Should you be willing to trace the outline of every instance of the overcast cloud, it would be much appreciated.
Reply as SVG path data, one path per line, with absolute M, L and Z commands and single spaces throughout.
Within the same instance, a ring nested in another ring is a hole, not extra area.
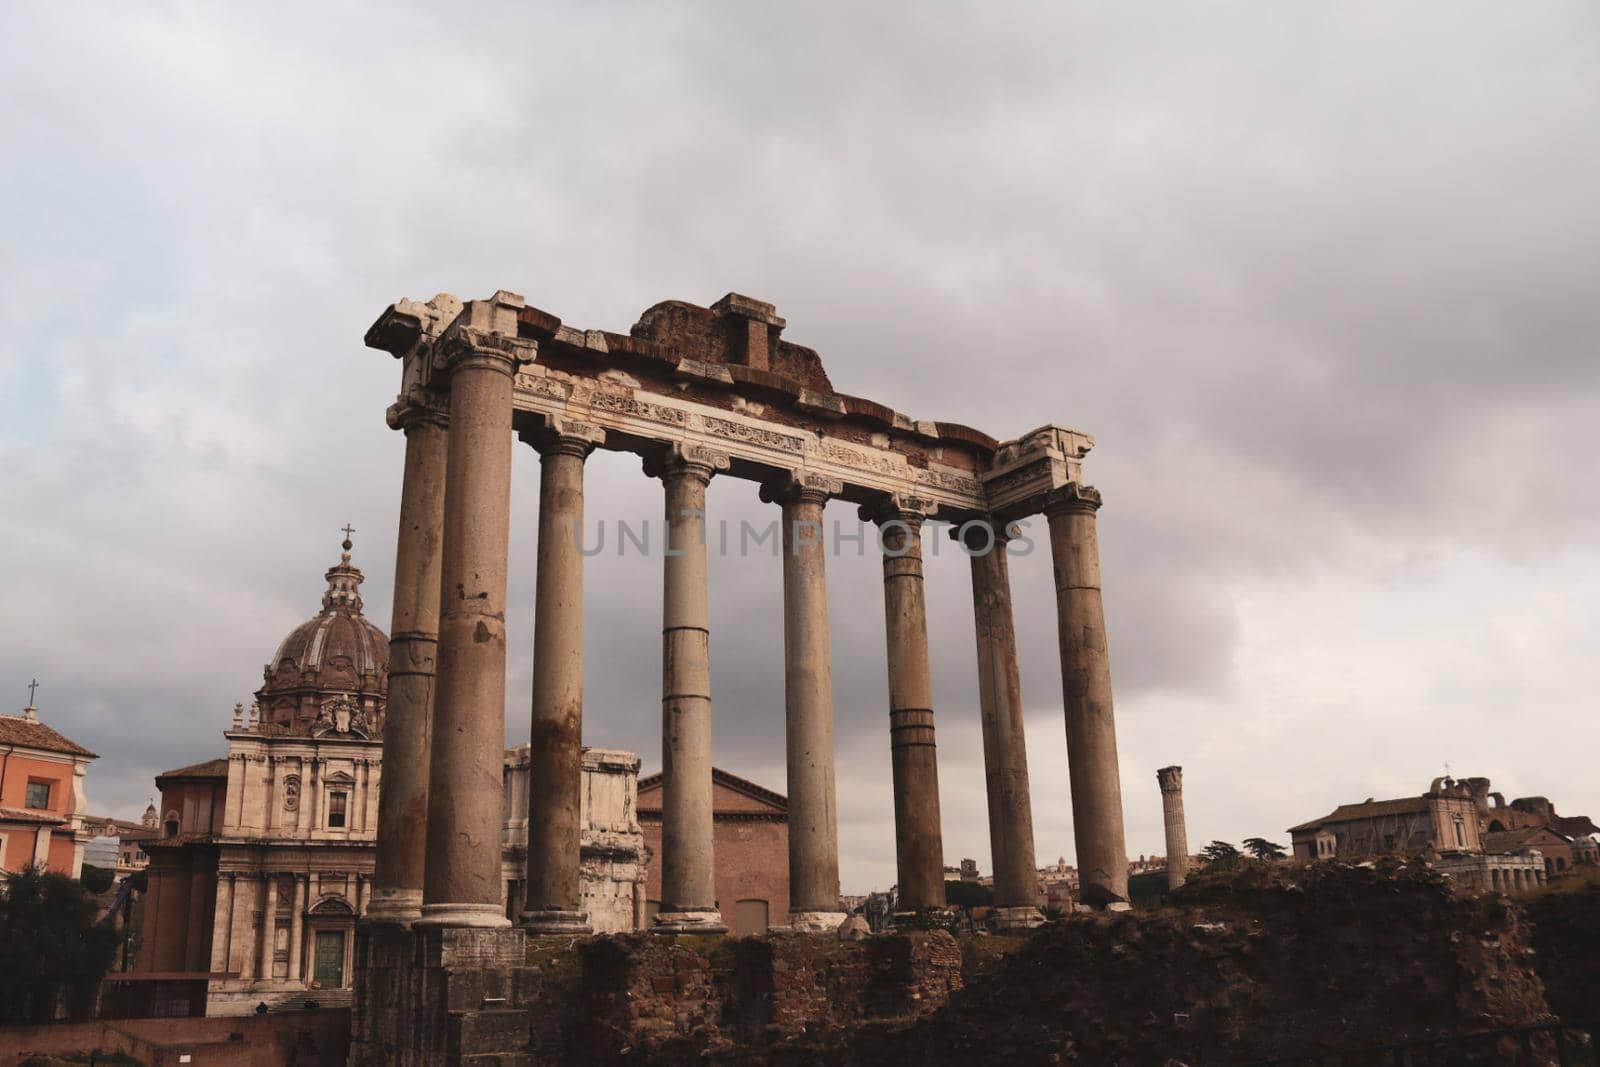
M 402 442 L 382 421 L 399 382 L 397 363 L 360 345 L 364 327 L 395 298 L 514 290 L 578 326 L 622 331 L 658 299 L 710 303 L 731 289 L 777 303 L 791 340 L 818 349 L 836 386 L 917 416 L 970 423 L 1002 438 L 1061 421 L 1098 438 L 1085 470 L 1106 496 L 1101 529 L 1130 853 L 1163 850 L 1155 767 L 1183 763 L 1192 844 L 1282 831 L 1343 801 L 1420 792 L 1443 765 L 1596 814 L 1594 694 L 1600 687 L 1599 301 L 1600 13 L 1592 4 L 1260 5 L 1194 7 L 917 5 L 427 7 L 17 6 L 0 38 L 0 485 L 0 702 L 20 707 L 35 675 L 43 718 L 102 755 L 87 780 L 95 810 L 136 816 L 159 770 L 220 754 L 232 704 L 249 699 L 278 640 L 315 609 L 344 522 L 353 522 L 369 615 L 387 629 Z M 849 549 L 829 562 L 845 890 L 894 881 L 879 562 Z M 711 563 L 717 763 L 783 789 L 780 564 L 760 554 Z M 587 566 L 587 740 L 659 759 L 659 560 L 606 554 Z M 927 570 L 947 862 L 988 858 L 967 563 L 948 544 Z M 1049 559 L 1045 551 L 1013 563 L 1040 861 L 1073 855 Z M 508 741 L 527 732 L 537 462 L 519 448 L 515 489 Z M 599 453 L 589 463 L 590 518 L 655 518 L 661 494 L 631 456 Z M 714 517 L 769 519 L 751 484 L 719 478 L 708 497 Z

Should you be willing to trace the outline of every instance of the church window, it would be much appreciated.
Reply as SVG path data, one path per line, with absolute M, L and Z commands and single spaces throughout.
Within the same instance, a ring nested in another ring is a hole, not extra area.
M 343 828 L 346 824 L 346 818 L 348 794 L 341 791 L 330 793 L 329 802 L 328 825 L 333 828 Z
M 1457 848 L 1466 848 L 1466 843 L 1464 827 L 1464 821 L 1459 817 L 1454 820 L 1453 825 Z
M 49 808 L 51 783 L 38 781 L 28 781 L 26 792 L 26 806 L 30 809 L 44 809 Z

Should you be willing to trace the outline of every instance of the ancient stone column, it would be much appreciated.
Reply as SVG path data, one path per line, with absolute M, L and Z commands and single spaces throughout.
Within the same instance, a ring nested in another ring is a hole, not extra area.
M 277 878 L 268 874 L 264 877 L 265 887 L 265 896 L 261 922 L 262 938 L 262 947 L 260 956 L 257 961 L 257 976 L 259 981 L 267 981 L 273 979 L 273 968 L 272 963 L 275 952 L 276 919 L 277 911 Z
M 452 926 L 497 927 L 510 925 L 503 913 L 501 875 L 502 766 L 504 745 L 505 621 L 512 445 L 512 377 L 525 352 L 507 337 L 466 329 L 441 341 L 442 372 L 448 375 L 450 396 L 447 480 L 445 489 L 437 677 L 431 749 L 427 851 L 422 922 Z
M 1092 906 L 1126 906 L 1128 878 L 1111 682 L 1102 598 L 1096 520 L 1100 499 L 1098 492 L 1070 484 L 1055 492 L 1046 504 L 1055 577 L 1068 758 L 1077 858 L 1080 874 L 1080 900 Z
M 427 836 L 429 759 L 439 622 L 441 552 L 447 454 L 447 420 L 443 408 L 419 397 L 391 408 L 391 423 L 405 432 L 406 452 L 401 496 L 389 656 L 388 699 L 383 730 L 383 756 L 374 880 L 367 917 L 371 921 L 407 924 L 421 915 Z
M 538 530 L 532 705 L 527 802 L 527 875 L 520 923 L 534 933 L 589 933 L 580 890 L 583 675 L 583 559 L 580 549 L 583 518 L 583 476 L 586 457 L 604 435 L 597 427 L 572 423 L 528 438 L 540 449 L 541 473 Z
M 306 879 L 297 873 L 292 879 L 293 883 L 289 954 L 288 979 L 292 982 L 299 982 L 303 979 L 302 967 L 304 934 L 303 925 L 303 916 L 308 904 L 306 897 Z
M 1031 799 L 1015 628 L 1010 587 L 1006 531 L 987 522 L 972 522 L 951 530 L 969 554 L 975 616 L 980 710 L 995 901 L 995 918 L 1002 927 L 1036 926 L 1043 920 L 1038 905 L 1038 880 L 1031 812 Z
M 667 536 L 664 564 L 663 634 L 663 691 L 662 898 L 654 929 L 664 934 L 725 932 L 715 896 L 713 856 L 714 844 L 711 717 L 705 504 L 705 490 L 716 470 L 728 467 L 728 456 L 688 445 L 648 464 L 646 470 L 664 481 Z
M 1167 857 L 1168 890 L 1175 889 L 1184 883 L 1190 860 L 1188 849 L 1182 791 L 1182 767 L 1170 766 L 1157 770 L 1158 782 L 1162 797 Z
M 883 557 L 890 712 L 890 730 L 900 914 L 914 914 L 945 908 L 940 812 L 922 568 L 921 528 L 930 503 L 902 498 L 866 513 L 878 525 Z
M 842 483 L 809 476 L 762 488 L 762 496 L 782 504 L 786 742 L 788 813 L 790 929 L 831 933 L 847 918 L 839 908 L 839 882 L 832 689 L 823 516 L 827 497 L 842 490 Z

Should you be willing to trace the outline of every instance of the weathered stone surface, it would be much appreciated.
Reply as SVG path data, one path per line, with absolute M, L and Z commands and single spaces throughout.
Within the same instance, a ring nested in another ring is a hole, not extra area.
M 1162 796 L 1169 891 L 1183 884 L 1188 870 L 1190 858 L 1188 848 L 1182 791 L 1182 767 L 1170 766 L 1157 770 L 1158 782 Z
M 538 440 L 541 455 L 534 654 L 534 681 L 530 735 L 526 898 L 519 922 L 538 932 L 588 933 L 590 928 L 584 914 L 580 883 L 582 808 L 583 559 L 578 540 L 582 529 L 584 461 L 599 435 L 597 431 L 576 432 L 570 427 L 549 432 Z

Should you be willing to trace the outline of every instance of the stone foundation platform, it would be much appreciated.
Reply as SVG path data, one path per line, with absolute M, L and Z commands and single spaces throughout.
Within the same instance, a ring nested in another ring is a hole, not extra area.
M 526 973 L 526 937 L 521 929 L 374 925 L 358 930 L 355 991 L 350 1062 L 353 1067 L 530 1067 L 528 991 L 518 983 Z
M 760 938 L 669 937 L 654 933 L 583 937 L 529 936 L 519 929 L 402 928 L 373 925 L 358 934 L 358 972 L 350 1064 L 354 1067 L 490 1067 L 607 1063 L 631 1054 L 663 1049 L 687 1057 L 734 1048 L 759 1048 L 800 1032 L 876 1019 L 906 1019 L 940 1006 L 963 984 L 961 947 L 943 931 L 908 931 L 851 941 L 812 934 L 775 934 Z

